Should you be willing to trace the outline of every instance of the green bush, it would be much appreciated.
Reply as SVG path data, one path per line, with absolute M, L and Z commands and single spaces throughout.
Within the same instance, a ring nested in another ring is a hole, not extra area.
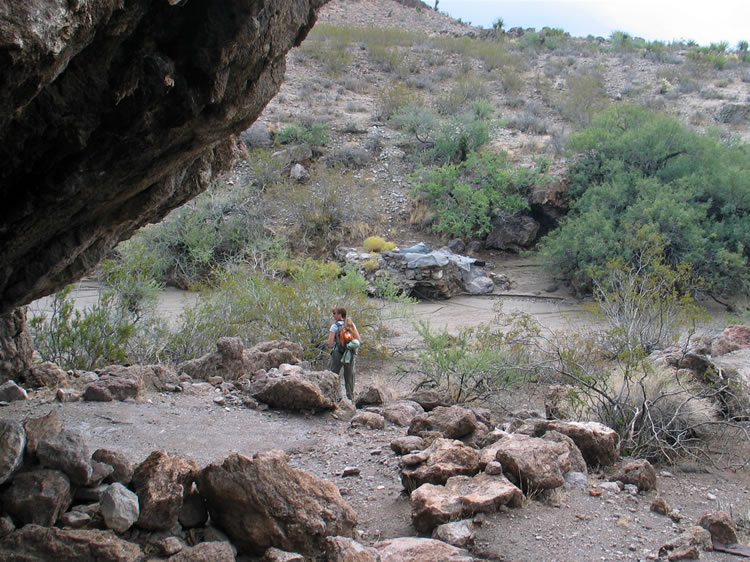
M 588 126 L 595 115 L 607 107 L 609 103 L 609 99 L 605 89 L 605 72 L 599 65 L 583 69 L 567 78 L 567 91 L 557 97 L 556 102 L 562 116 L 577 126 Z
M 543 241 L 542 248 L 553 269 L 566 275 L 579 290 L 591 289 L 591 267 L 602 269 L 608 260 L 619 257 L 630 264 L 635 254 L 631 226 L 636 225 L 638 230 L 661 237 L 664 241 L 664 260 L 667 265 L 690 264 L 705 288 L 715 294 L 746 293 L 750 290 L 748 271 L 748 250 L 750 244 L 750 155 L 746 146 L 738 143 L 723 144 L 714 138 L 700 135 L 687 129 L 674 118 L 649 112 L 637 106 L 620 104 L 597 116 L 591 128 L 571 136 L 568 147 L 580 155 L 569 169 L 571 204 L 569 216 Z
M 489 233 L 493 213 L 503 210 L 511 212 L 527 209 L 528 204 L 525 198 L 534 184 L 541 179 L 537 172 L 523 168 L 512 168 L 504 155 L 470 153 L 467 159 L 459 164 L 446 164 L 425 169 L 414 175 L 414 195 L 425 199 L 437 218 L 432 228 L 437 232 L 452 237 L 468 237 Z
M 426 322 L 420 322 L 415 326 L 422 341 L 421 349 L 417 354 L 415 366 L 402 367 L 401 376 L 408 376 L 412 381 L 416 377 L 415 390 L 430 388 L 447 390 L 453 403 L 464 403 L 489 399 L 508 386 L 519 383 L 521 379 L 509 355 L 496 344 L 503 339 L 503 336 L 493 332 L 486 326 L 475 328 L 463 328 L 455 335 L 449 333 L 445 328 L 435 333 Z
M 329 142 L 328 129 L 328 125 L 323 123 L 312 123 L 306 126 L 299 123 L 295 123 L 280 130 L 275 133 L 275 139 L 281 144 L 306 144 L 312 146 L 324 146 Z
M 305 358 L 316 361 L 323 359 L 327 353 L 326 339 L 331 322 L 330 311 L 333 306 L 342 306 L 349 310 L 365 342 L 362 350 L 365 355 L 378 352 L 380 348 L 377 342 L 382 340 L 384 327 L 381 320 L 385 307 L 383 302 L 367 298 L 367 281 L 358 273 L 352 270 L 341 271 L 337 265 L 307 259 L 287 264 L 287 273 L 283 278 L 266 276 L 237 269 L 222 273 L 212 285 L 203 292 L 200 302 L 184 311 L 179 320 L 179 329 L 173 331 L 167 349 L 170 362 L 180 362 L 215 350 L 217 338 L 225 336 L 239 336 L 245 345 L 276 339 L 283 339 L 299 343 L 305 348 Z

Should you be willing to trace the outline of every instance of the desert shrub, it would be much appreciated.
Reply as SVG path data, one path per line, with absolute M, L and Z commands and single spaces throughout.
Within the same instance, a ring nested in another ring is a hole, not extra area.
M 437 232 L 452 237 L 468 237 L 488 233 L 491 227 L 491 217 L 494 212 L 501 210 L 513 212 L 529 208 L 525 198 L 534 183 L 541 180 L 539 174 L 532 170 L 511 166 L 504 155 L 471 153 L 465 161 L 459 164 L 446 164 L 423 169 L 414 176 L 414 196 L 425 199 L 436 217 L 432 228 Z
M 278 211 L 285 217 L 285 237 L 292 250 L 316 256 L 323 256 L 341 243 L 353 239 L 361 239 L 368 235 L 377 225 L 380 218 L 373 209 L 361 204 L 362 191 L 373 189 L 372 185 L 362 178 L 358 178 L 349 170 L 339 167 L 330 168 L 324 165 L 318 165 L 310 170 L 310 180 L 303 184 L 290 184 L 278 185 L 269 193 L 270 197 L 283 202 L 283 210 Z
M 246 161 L 248 165 L 253 186 L 262 192 L 268 187 L 278 182 L 281 178 L 285 168 L 285 163 L 283 159 L 274 157 L 272 150 L 259 148 L 249 152 Z
M 437 98 L 436 103 L 436 107 L 438 112 L 444 115 L 452 115 L 466 110 L 471 102 L 480 99 L 489 99 L 489 90 L 487 81 L 476 76 L 470 76 L 459 78 L 456 82 L 446 94 Z
M 394 72 L 405 62 L 405 55 L 396 48 L 394 48 L 376 44 L 369 47 L 368 52 L 370 60 L 378 66 L 383 72 Z
M 307 259 L 287 264 L 285 277 L 271 277 L 238 269 L 225 272 L 202 292 L 201 299 L 196 305 L 185 310 L 179 320 L 179 330 L 174 330 L 167 349 L 171 362 L 179 362 L 213 351 L 218 337 L 229 336 L 240 337 L 245 345 L 276 339 L 289 340 L 303 345 L 306 359 L 315 361 L 323 359 L 328 351 L 325 343 L 331 322 L 330 311 L 332 306 L 343 306 L 351 311 L 365 342 L 361 353 L 368 355 L 382 351 L 375 342 L 382 341 L 384 302 L 367 298 L 367 281 L 354 270 L 343 271 L 335 264 Z
M 489 345 L 489 339 L 502 340 L 503 336 L 483 326 L 475 328 L 461 328 L 457 334 L 451 334 L 445 328 L 435 332 L 426 322 L 421 322 L 416 325 L 416 329 L 421 339 L 421 345 L 413 365 L 402 366 L 401 376 L 408 376 L 411 381 L 416 376 L 415 390 L 427 388 L 446 389 L 453 403 L 464 403 L 487 399 L 497 394 L 503 389 L 520 382 L 520 378 L 508 355 L 496 345 Z
M 33 315 L 29 322 L 30 332 L 36 349 L 46 361 L 52 361 L 64 369 L 79 369 L 90 370 L 110 364 L 119 364 L 127 362 L 126 343 L 136 328 L 126 309 L 116 303 L 116 295 L 112 290 L 101 294 L 96 304 L 83 310 L 77 309 L 70 295 L 72 285 L 53 295 L 50 314 Z
M 542 135 L 547 134 L 548 130 L 548 125 L 542 115 L 542 107 L 538 104 L 533 102 L 527 105 L 526 110 L 510 118 L 505 126 L 510 128 L 514 128 L 524 132 Z
M 712 137 L 690 131 L 672 117 L 651 113 L 638 106 L 616 105 L 597 117 L 592 127 L 571 136 L 569 147 L 580 155 L 569 170 L 572 209 L 562 224 L 543 241 L 542 248 L 552 267 L 563 273 L 582 291 L 591 288 L 591 268 L 602 268 L 610 258 L 620 258 L 630 263 L 635 255 L 631 225 L 639 225 L 639 229 L 660 236 L 664 241 L 664 260 L 667 265 L 691 264 L 694 276 L 713 294 L 746 293 L 750 288 L 747 267 L 750 225 L 750 182 L 750 157 L 746 146 L 738 143 L 725 144 Z
M 605 88 L 604 71 L 600 66 L 595 66 L 584 69 L 577 73 L 570 75 L 567 79 L 567 91 L 557 97 L 556 104 L 562 116 L 576 125 L 581 126 L 589 125 L 594 115 L 603 110 L 608 105 L 609 101 Z
M 375 252 L 388 251 L 392 250 L 396 247 L 395 243 L 386 240 L 379 236 L 371 236 L 364 240 L 363 247 L 369 252 Z
M 486 121 L 492 118 L 494 111 L 494 107 L 491 102 L 484 99 L 478 99 L 473 102 L 471 107 L 472 113 L 475 118 Z
M 388 121 L 403 108 L 411 104 L 420 104 L 419 98 L 404 84 L 397 84 L 384 90 L 381 94 L 375 116 L 379 121 Z
M 247 186 L 235 186 L 231 189 L 222 190 L 217 186 L 213 186 L 207 191 L 171 213 L 160 223 L 147 226 L 138 231 L 131 242 L 117 246 L 122 260 L 133 260 L 130 255 L 133 251 L 143 265 L 148 264 L 152 277 L 162 284 L 172 284 L 185 288 L 190 288 L 210 276 L 214 270 L 233 263 L 251 260 L 260 265 L 283 250 L 283 243 L 280 238 L 272 237 L 265 228 L 266 210 L 259 192 Z
M 327 144 L 329 140 L 328 131 L 328 125 L 323 123 L 315 123 L 303 124 L 297 121 L 297 123 L 287 126 L 276 132 L 274 136 L 277 142 L 281 144 L 306 144 L 312 146 L 323 146 Z
M 525 84 L 522 76 L 514 72 L 510 72 L 508 73 L 504 73 L 499 76 L 499 80 L 503 93 L 511 96 L 519 94 L 524 88 Z

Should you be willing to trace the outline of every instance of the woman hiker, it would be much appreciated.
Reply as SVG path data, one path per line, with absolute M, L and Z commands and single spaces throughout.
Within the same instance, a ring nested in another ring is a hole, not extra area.
M 345 389 L 347 398 L 352 401 L 354 400 L 355 372 L 355 354 L 361 343 L 361 337 L 355 325 L 347 315 L 346 309 L 342 307 L 332 309 L 334 321 L 330 328 L 328 336 L 328 346 L 332 348 L 328 369 L 339 375 L 343 365 Z

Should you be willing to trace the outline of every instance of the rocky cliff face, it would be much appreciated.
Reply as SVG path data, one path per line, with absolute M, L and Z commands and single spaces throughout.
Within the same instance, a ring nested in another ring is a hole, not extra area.
M 157 220 L 207 187 L 228 145 L 227 137 L 248 127 L 279 88 L 285 70 L 285 53 L 305 38 L 324 0 L 45 0 L 0 0 L 0 215 L 0 314 L 58 289 L 88 271 L 112 247 L 142 225 Z

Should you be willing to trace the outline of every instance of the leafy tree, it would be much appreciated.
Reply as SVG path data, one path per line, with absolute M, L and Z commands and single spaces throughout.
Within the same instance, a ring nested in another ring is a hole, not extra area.
M 511 166 L 506 156 L 487 153 L 483 154 L 471 153 L 465 161 L 458 164 L 446 164 L 425 169 L 415 175 L 415 195 L 424 197 L 436 215 L 436 221 L 433 230 L 454 237 L 468 237 L 490 232 L 492 215 L 502 210 L 512 212 L 529 209 L 525 198 L 533 185 L 540 180 L 537 171 Z
M 571 136 L 568 147 L 579 154 L 569 171 L 571 203 L 571 212 L 543 242 L 542 251 L 549 259 L 551 267 L 564 273 L 581 292 L 591 290 L 591 267 L 602 269 L 611 258 L 619 258 L 631 263 L 636 253 L 630 234 L 633 227 L 659 236 L 663 241 L 663 257 L 666 265 L 691 264 L 694 277 L 702 280 L 703 287 L 716 296 L 750 290 L 750 277 L 747 269 L 750 245 L 750 153 L 747 145 L 734 142 L 728 144 L 686 129 L 674 118 L 650 112 L 638 106 L 619 104 L 597 115 L 591 127 Z

